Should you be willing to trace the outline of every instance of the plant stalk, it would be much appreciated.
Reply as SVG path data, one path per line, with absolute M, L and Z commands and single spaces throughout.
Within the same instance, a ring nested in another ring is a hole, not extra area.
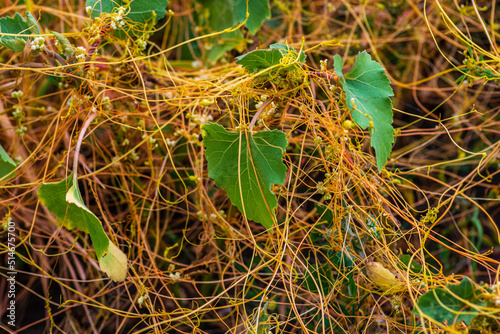
M 84 137 L 88 127 L 95 118 L 97 116 L 97 112 L 93 111 L 92 111 L 88 117 L 83 125 L 82 129 L 80 131 L 76 145 L 74 154 L 73 169 L 73 184 L 77 186 L 77 174 L 78 164 L 79 154 Z
M 252 131 L 256 123 L 263 111 L 271 101 L 272 99 L 270 96 L 262 105 L 253 117 L 249 126 L 249 130 Z

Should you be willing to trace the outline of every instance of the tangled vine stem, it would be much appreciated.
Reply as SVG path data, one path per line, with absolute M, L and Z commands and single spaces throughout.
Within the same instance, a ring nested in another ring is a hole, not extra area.
M 79 134 L 75 149 L 73 165 L 73 180 L 74 184 L 77 184 L 77 177 L 78 161 L 80 149 L 81 149 L 81 145 L 85 136 L 87 129 L 97 115 L 97 111 L 92 111 L 86 120 Z M 91 108 L 94 109 L 95 107 Z
M 306 74 L 311 75 L 322 76 L 328 79 L 333 80 L 334 80 L 336 84 L 338 81 L 338 77 L 337 75 L 324 72 L 320 71 L 317 71 L 313 72 L 309 72 Z
M 60 64 L 60 65 L 65 66 L 67 65 L 67 62 L 57 53 L 51 51 L 46 47 L 44 47 L 44 48 L 48 55 L 52 57 L 52 58 L 57 60 Z

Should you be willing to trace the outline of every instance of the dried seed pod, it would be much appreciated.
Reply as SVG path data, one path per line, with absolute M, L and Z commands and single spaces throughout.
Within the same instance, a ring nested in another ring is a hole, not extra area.
M 366 266 L 367 275 L 371 281 L 379 287 L 386 290 L 389 289 L 393 289 L 398 286 L 398 282 L 395 275 L 381 264 L 377 262 L 369 262 Z

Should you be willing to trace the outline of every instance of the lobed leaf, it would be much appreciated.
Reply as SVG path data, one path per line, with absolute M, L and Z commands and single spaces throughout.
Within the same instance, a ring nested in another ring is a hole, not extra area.
M 277 130 L 259 132 L 254 134 L 245 131 L 239 132 L 229 132 L 218 124 L 210 123 L 202 127 L 203 143 L 206 149 L 206 158 L 208 162 L 208 176 L 215 180 L 216 184 L 227 192 L 231 201 L 249 220 L 253 220 L 268 228 L 272 228 L 275 217 L 274 211 L 277 206 L 276 196 L 270 189 L 272 184 L 284 184 L 287 169 L 282 161 L 287 143 L 286 134 Z
M 12 17 L 7 16 L 0 18 L 0 45 L 8 48 L 14 51 L 22 52 L 29 37 L 22 35 L 41 34 L 35 18 L 28 12 L 26 13 L 27 19 L 24 19 L 18 12 Z
M 392 104 L 390 97 L 394 95 L 391 87 L 389 78 L 385 75 L 383 67 L 377 62 L 372 60 L 370 55 L 366 51 L 362 51 L 356 58 L 354 66 L 347 74 L 343 75 L 342 72 L 343 62 L 339 55 L 335 55 L 334 60 L 334 68 L 345 93 L 346 103 L 354 121 L 363 129 L 369 128 L 371 137 L 371 146 L 375 148 L 377 167 L 379 172 L 381 172 L 390 155 L 394 138 Z

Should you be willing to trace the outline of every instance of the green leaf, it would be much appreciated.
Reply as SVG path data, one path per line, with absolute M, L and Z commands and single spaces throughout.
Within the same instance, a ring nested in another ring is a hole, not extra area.
M 232 28 L 245 21 L 247 5 L 247 0 L 202 0 L 200 1 L 204 8 L 208 9 L 210 14 L 209 19 L 209 25 L 213 32 L 221 31 L 228 28 Z M 258 31 L 266 19 L 271 17 L 269 5 L 269 0 L 252 0 L 248 2 L 248 9 L 249 17 L 245 24 L 252 35 Z
M 33 16 L 27 11 L 27 20 L 22 17 L 19 13 L 15 13 L 13 17 L 8 16 L 0 18 L 0 45 L 8 48 L 14 51 L 22 52 L 26 44 L 28 37 L 24 37 L 21 35 L 40 34 L 40 31 Z M 6 34 L 15 34 L 19 36 L 3 35 Z
M 201 0 L 202 10 L 209 15 L 198 14 L 198 25 L 203 26 L 207 24 L 210 28 L 211 32 L 218 32 L 237 27 L 239 24 L 244 22 L 246 17 L 246 10 L 247 0 Z M 234 49 L 241 52 L 246 48 L 247 42 L 240 30 L 236 30 L 228 33 L 219 34 L 216 38 L 211 38 L 206 41 L 215 45 L 207 52 L 206 59 L 211 62 L 215 62 L 224 55 L 225 52 Z M 269 0 L 253 0 L 248 2 L 249 17 L 245 24 L 252 35 L 258 31 L 266 19 L 270 18 Z
M 236 57 L 237 61 L 236 63 L 241 65 L 251 73 L 256 73 L 281 63 L 281 59 L 290 54 L 295 58 L 298 56 L 298 61 L 301 64 L 305 63 L 306 57 L 305 53 L 301 50 L 297 56 L 297 53 L 294 48 L 283 44 L 277 43 L 271 45 L 269 50 L 265 49 L 263 50 L 255 50 L 240 56 Z M 285 69 L 289 67 L 289 65 L 285 64 Z
M 92 7 L 91 16 L 93 18 L 98 18 L 101 14 L 101 8 L 103 13 L 108 13 L 117 12 L 118 7 L 125 7 L 130 2 L 130 11 L 127 11 L 125 18 L 135 23 L 145 24 L 153 20 L 155 22 L 163 18 L 167 14 L 166 8 L 169 4 L 169 0 L 136 0 L 132 1 L 122 0 L 86 0 L 86 7 Z
M 417 274 L 422 274 L 423 272 L 423 267 L 415 261 L 411 260 L 412 256 L 407 254 L 404 254 L 400 255 L 399 259 L 401 262 L 401 264 L 398 264 L 398 267 L 406 272 L 409 268 L 410 273 Z
M 73 57 L 75 53 L 74 47 L 73 46 L 65 36 L 57 32 L 51 31 L 51 32 L 56 38 L 64 54 L 67 58 Z
M 308 269 L 304 274 L 304 288 L 313 293 L 324 293 L 325 295 L 334 288 L 335 283 L 336 279 L 333 277 L 332 266 L 327 262 L 325 263 L 319 263 L 312 265 L 308 265 Z
M 256 73 L 260 71 L 268 68 L 275 65 L 279 64 L 283 56 L 279 50 L 275 49 L 276 50 L 255 50 L 248 53 L 242 56 L 236 57 L 237 61 L 236 63 L 241 65 L 247 70 L 251 73 Z
M 84 204 L 77 185 L 73 180 L 73 176 L 71 174 L 69 177 L 57 183 L 43 183 L 37 192 L 41 203 L 47 207 L 49 211 L 55 214 L 59 224 L 70 230 L 77 228 L 89 234 L 102 270 L 114 281 L 124 281 L 127 269 L 127 256 L 111 242 L 105 232 L 100 221 Z
M 376 218 L 373 215 L 369 214 L 367 218 L 366 224 L 369 230 L 369 233 L 377 239 L 381 239 L 380 229 L 381 230 Z
M 419 299 L 417 304 L 423 314 L 439 322 L 447 321 L 449 325 L 463 321 L 468 325 L 479 312 L 470 305 L 482 306 L 486 306 L 486 302 L 482 301 L 478 298 L 479 292 L 475 287 L 472 281 L 465 276 L 459 285 L 447 285 L 446 289 L 436 288 L 423 294 Z M 413 314 L 419 314 L 418 309 L 413 310 Z
M 348 283 L 348 290 L 349 296 L 353 297 L 357 297 L 357 287 L 356 283 L 354 279 L 354 263 L 351 256 L 349 252 L 350 252 L 349 247 L 346 247 L 345 251 L 340 251 L 335 254 L 332 259 L 333 264 L 337 267 L 339 275 L 343 278 L 339 279 L 343 282 L 347 277 Z
M 388 78 L 384 73 L 384 68 L 378 63 L 372 60 L 369 54 L 364 51 L 359 53 L 352 69 L 345 75 L 342 74 L 343 61 L 339 55 L 335 55 L 334 60 L 334 68 L 345 93 L 347 106 L 351 112 L 353 120 L 363 129 L 370 128 L 371 142 L 371 146 L 375 148 L 377 165 L 379 172 L 382 170 L 391 152 L 392 146 L 394 139 L 392 104 L 390 97 L 394 95 Z M 369 126 L 371 121 L 373 126 Z
M 333 212 L 325 206 L 320 205 L 316 203 L 315 202 L 315 206 L 317 213 L 321 218 L 320 217 L 321 222 L 326 223 L 331 228 L 334 218 Z
M 241 53 L 246 47 L 247 43 L 240 30 L 237 30 L 232 32 L 219 35 L 215 38 L 210 38 L 209 41 L 211 43 L 216 43 L 211 49 L 207 51 L 206 59 L 210 62 L 214 63 L 224 55 L 228 51 L 235 49 Z
M 0 144 L 0 181 L 4 181 L 14 176 L 13 172 L 16 168 L 16 164 L 10 157 L 6 152 Z
M 41 33 L 41 32 L 36 19 L 34 18 L 30 12 L 26 12 L 26 16 L 28 21 L 29 27 L 31 33 L 34 34 L 40 35 Z
M 415 261 L 411 260 L 411 256 L 406 254 L 402 254 L 400 257 L 400 261 L 402 262 L 402 265 L 397 265 L 403 270 L 404 270 L 410 269 L 410 273 L 411 272 L 418 274 L 422 273 L 423 267 Z
M 275 217 L 274 211 L 277 206 L 276 196 L 270 189 L 272 184 L 284 184 L 287 169 L 282 161 L 287 143 L 286 134 L 278 130 L 264 131 L 253 134 L 245 131 L 239 132 L 228 132 L 221 125 L 210 123 L 202 127 L 203 143 L 206 149 L 206 158 L 208 162 L 208 176 L 215 180 L 216 184 L 227 192 L 232 203 L 249 219 L 257 222 L 268 228 L 272 228 Z

